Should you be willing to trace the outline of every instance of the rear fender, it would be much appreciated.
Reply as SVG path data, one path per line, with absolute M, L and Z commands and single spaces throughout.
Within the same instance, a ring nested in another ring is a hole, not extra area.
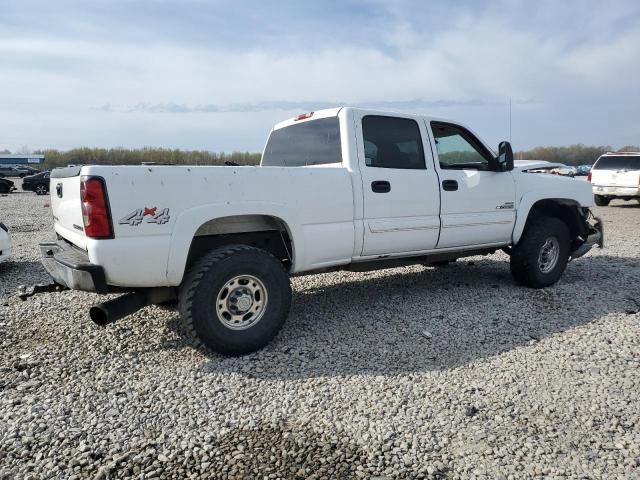
M 206 223 L 217 218 L 247 215 L 261 215 L 273 217 L 283 222 L 286 226 L 292 246 L 292 271 L 296 271 L 296 266 L 300 264 L 304 256 L 304 242 L 295 241 L 301 237 L 298 225 L 297 215 L 285 205 L 263 202 L 247 204 L 238 203 L 228 204 L 212 204 L 193 208 L 182 212 L 176 221 L 171 239 L 167 267 L 167 277 L 169 285 L 179 285 L 184 274 L 191 243 L 198 229 Z

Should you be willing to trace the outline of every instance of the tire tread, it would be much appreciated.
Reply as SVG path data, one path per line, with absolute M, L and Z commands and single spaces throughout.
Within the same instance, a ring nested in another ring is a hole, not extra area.
M 206 350 L 208 348 L 200 338 L 197 333 L 194 323 L 193 314 L 193 305 L 195 294 L 201 280 L 208 271 L 218 263 L 226 259 L 230 256 L 242 252 L 253 252 L 270 255 L 275 259 L 270 253 L 249 245 L 236 244 L 238 245 L 229 245 L 212 250 L 205 254 L 199 259 L 188 269 L 180 286 L 178 308 L 188 335 L 193 342 L 198 348 Z M 228 354 L 235 354 L 227 350 L 224 345 L 217 345 L 212 348 L 218 351 Z M 288 276 L 288 272 L 282 264 L 278 262 L 284 273 Z

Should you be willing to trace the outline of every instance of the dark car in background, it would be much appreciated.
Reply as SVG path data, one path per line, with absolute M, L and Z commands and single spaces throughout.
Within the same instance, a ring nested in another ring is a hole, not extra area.
M 9 193 L 15 190 L 16 186 L 15 188 L 14 182 L 5 178 L 0 178 L 0 194 L 4 194 Z
M 32 191 L 39 195 L 45 195 L 49 193 L 50 174 L 49 170 L 35 175 L 28 176 L 23 178 L 22 189 L 26 191 Z
M 23 178 L 30 175 L 34 175 L 42 172 L 38 169 L 28 166 L 21 165 L 19 166 L 15 166 L 15 168 L 18 172 L 20 177 Z
M 593 165 L 584 164 L 586 165 L 579 165 L 576 167 L 577 173 L 576 175 L 581 176 L 586 176 L 590 173 L 592 166 Z
M 20 177 L 20 172 L 16 167 L 12 166 L 0 165 L 0 177 L 4 178 L 11 177 Z

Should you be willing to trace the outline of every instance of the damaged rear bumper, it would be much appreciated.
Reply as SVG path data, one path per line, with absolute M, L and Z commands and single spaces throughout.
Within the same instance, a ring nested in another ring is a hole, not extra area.
M 42 258 L 42 264 L 54 281 L 58 284 L 71 289 L 100 293 L 107 293 L 108 289 L 104 271 L 102 267 L 91 263 L 86 252 L 73 247 L 61 241 L 57 242 L 48 242 L 40 243 L 40 250 Z

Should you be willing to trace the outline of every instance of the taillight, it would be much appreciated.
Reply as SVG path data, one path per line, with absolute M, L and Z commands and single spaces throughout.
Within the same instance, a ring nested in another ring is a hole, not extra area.
M 110 212 L 105 184 L 103 179 L 99 177 L 83 177 L 81 181 L 80 193 L 85 236 L 98 239 L 113 238 L 113 232 Z
M 592 173 L 590 170 L 587 176 L 587 181 L 590 182 L 591 182 L 592 177 Z

